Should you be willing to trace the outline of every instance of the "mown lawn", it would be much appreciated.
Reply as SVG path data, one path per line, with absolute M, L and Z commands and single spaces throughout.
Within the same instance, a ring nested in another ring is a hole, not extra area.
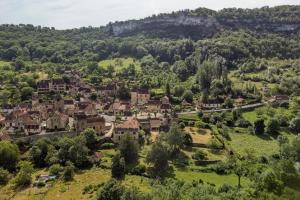
M 109 59 L 101 61 L 98 64 L 98 66 L 100 66 L 106 69 L 110 65 L 114 67 L 114 69 L 116 72 L 120 72 L 121 70 L 130 67 L 128 66 L 132 64 L 134 65 L 136 70 L 138 71 L 142 71 L 141 70 L 140 62 L 137 60 L 132 59 L 134 58 L 116 58 L 114 59 Z

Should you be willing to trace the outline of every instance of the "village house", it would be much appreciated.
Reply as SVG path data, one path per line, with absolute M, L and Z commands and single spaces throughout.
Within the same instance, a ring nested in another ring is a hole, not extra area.
M 117 90 L 118 88 L 116 83 L 110 83 L 105 85 L 104 85 L 96 88 L 96 92 L 100 95 L 105 96 L 115 96 L 117 92 Z
M 147 106 L 147 111 L 149 112 L 156 113 L 160 111 L 161 103 L 159 100 L 149 100 Z
M 131 107 L 130 102 L 126 101 L 122 101 L 118 99 L 117 98 L 111 106 L 110 109 L 110 113 L 113 113 L 115 115 L 122 115 L 127 116 L 131 115 Z
M 0 141 L 7 140 L 11 140 L 11 138 L 8 132 L 4 130 L 3 129 L 0 133 Z
M 38 93 L 43 94 L 48 93 L 52 91 L 58 93 L 62 93 L 66 91 L 66 85 L 63 79 L 54 79 L 50 80 L 48 79 L 46 80 L 40 80 L 37 84 L 37 89 Z
M 245 104 L 245 99 L 241 97 L 236 98 L 238 99 L 234 99 L 235 105 L 235 106 L 239 107 Z
M 57 111 L 56 111 L 47 119 L 46 123 L 46 127 L 47 131 L 62 131 L 66 130 L 69 123 L 69 116 L 66 115 Z
M 83 102 L 79 102 L 77 103 L 75 108 L 75 112 L 83 112 L 87 115 L 95 115 L 97 114 L 96 105 L 95 103 L 85 101 Z
M 148 90 L 144 90 L 140 89 L 138 90 L 132 91 L 131 94 L 131 104 L 134 105 L 143 105 L 147 104 L 150 99 L 150 94 Z
M 159 132 L 162 125 L 162 120 L 160 119 L 156 118 L 154 119 L 150 119 L 150 131 L 153 132 Z
M 95 130 L 95 131 L 98 135 L 102 135 L 105 134 L 106 129 L 104 117 L 95 115 L 94 116 L 88 115 L 87 116 L 84 112 L 74 113 L 74 127 L 76 132 L 81 132 L 88 128 L 91 128 Z
M 73 99 L 64 99 L 64 113 L 69 116 L 73 116 L 75 111 L 75 103 Z
M 112 140 L 117 143 L 119 142 L 122 136 L 126 133 L 128 133 L 132 135 L 134 139 L 136 139 L 137 140 L 139 136 L 138 137 L 138 133 L 140 129 L 140 125 L 137 119 L 131 117 L 124 121 L 119 123 L 116 123 L 115 126 L 112 137 Z

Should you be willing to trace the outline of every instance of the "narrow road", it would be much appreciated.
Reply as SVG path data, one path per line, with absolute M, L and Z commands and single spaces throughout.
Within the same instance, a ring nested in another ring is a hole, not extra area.
M 255 103 L 257 104 L 252 104 L 241 106 L 240 105 L 239 109 L 246 109 L 259 107 L 265 105 L 265 103 Z M 227 111 L 231 111 L 235 108 L 230 108 L 226 109 L 220 109 L 206 110 L 202 110 L 202 112 L 206 113 L 221 112 Z M 177 113 L 178 115 L 191 114 L 195 114 L 199 111 L 197 110 L 193 111 L 181 112 Z

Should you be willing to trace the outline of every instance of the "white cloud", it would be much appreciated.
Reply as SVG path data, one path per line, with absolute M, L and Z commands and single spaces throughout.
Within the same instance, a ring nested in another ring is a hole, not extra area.
M 48 26 L 53 26 L 61 29 L 85 26 L 97 26 L 104 25 L 111 21 L 118 21 L 130 19 L 139 19 L 153 14 L 157 14 L 163 12 L 168 12 L 185 9 L 194 9 L 198 7 L 205 7 L 217 10 L 227 7 L 236 7 L 249 8 L 287 4 L 300 4 L 300 0 L 0 0 L 0 23 L 21 23 Z

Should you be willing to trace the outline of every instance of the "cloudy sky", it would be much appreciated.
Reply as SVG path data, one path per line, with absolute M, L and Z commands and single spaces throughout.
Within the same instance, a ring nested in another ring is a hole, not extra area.
M 127 19 L 137 19 L 163 12 L 168 12 L 185 9 L 194 9 L 200 7 L 205 7 L 217 10 L 227 7 L 233 7 L 252 8 L 266 6 L 272 6 L 286 4 L 290 4 L 295 5 L 300 4 L 300 0 L 0 0 L 0 24 L 7 23 L 12 23 L 17 24 L 21 23 L 48 26 L 53 26 L 60 29 L 72 28 L 86 26 L 98 26 L 107 24 L 109 22 L 126 20 Z

